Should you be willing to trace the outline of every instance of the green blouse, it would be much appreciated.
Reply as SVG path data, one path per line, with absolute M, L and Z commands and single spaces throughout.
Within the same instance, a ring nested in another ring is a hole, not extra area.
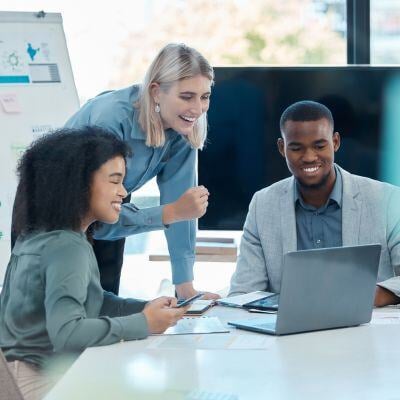
M 88 347 L 112 344 L 122 340 L 142 339 L 148 336 L 147 322 L 142 311 L 146 302 L 133 299 L 123 299 L 111 293 L 102 291 L 97 262 L 91 246 L 83 233 L 59 230 L 60 231 L 33 233 L 18 238 L 14 248 L 7 269 L 3 289 L 0 296 L 0 345 L 8 361 L 21 360 L 43 367 L 56 355 L 68 353 L 79 353 Z

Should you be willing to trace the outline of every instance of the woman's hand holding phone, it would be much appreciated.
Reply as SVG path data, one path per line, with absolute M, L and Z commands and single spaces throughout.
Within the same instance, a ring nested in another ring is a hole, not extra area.
M 179 307 L 177 307 L 177 298 L 172 297 L 163 296 L 147 303 L 143 311 L 147 321 L 149 332 L 153 334 L 157 334 L 162 333 L 168 328 L 176 324 L 178 320 L 182 318 L 190 306 L 190 305 Z

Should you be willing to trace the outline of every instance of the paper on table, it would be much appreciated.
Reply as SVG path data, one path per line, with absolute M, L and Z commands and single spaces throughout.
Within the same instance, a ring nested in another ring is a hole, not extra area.
M 218 304 L 223 305 L 234 307 L 241 307 L 245 304 L 256 300 L 274 295 L 275 293 L 268 292 L 264 291 L 257 291 L 246 294 L 229 297 L 224 298 L 217 300 Z
M 371 321 L 371 324 L 400 324 L 400 310 L 396 307 L 384 307 L 386 308 L 376 309 L 374 310 Z
M 159 349 L 163 348 L 170 349 L 178 348 L 199 349 L 236 349 L 259 350 L 264 350 L 270 347 L 276 340 L 276 336 L 260 335 L 251 333 L 229 334 L 213 335 L 199 335 L 177 336 L 161 336 L 153 339 L 147 344 L 147 349 Z
M 194 334 L 222 333 L 228 333 L 230 329 L 228 329 L 222 325 L 218 317 L 207 317 L 185 317 L 179 320 L 176 325 L 169 328 L 161 335 L 171 335 Z
M 234 394 L 225 392 L 221 392 L 207 391 L 199 389 L 193 389 L 185 396 L 184 400 L 239 400 L 238 396 Z

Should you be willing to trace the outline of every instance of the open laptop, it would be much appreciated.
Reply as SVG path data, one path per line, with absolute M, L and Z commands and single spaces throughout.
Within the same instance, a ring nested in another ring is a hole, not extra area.
M 369 322 L 371 318 L 380 257 L 381 246 L 377 244 L 347 247 L 327 248 L 298 251 L 285 254 L 284 258 L 279 306 L 277 314 L 264 317 L 228 322 L 228 324 L 239 328 L 268 334 L 279 335 L 353 326 Z

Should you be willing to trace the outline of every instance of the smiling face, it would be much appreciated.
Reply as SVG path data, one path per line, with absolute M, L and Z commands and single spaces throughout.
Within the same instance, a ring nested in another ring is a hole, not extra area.
M 122 183 L 125 175 L 125 162 L 122 156 L 117 156 L 104 163 L 93 175 L 90 191 L 90 195 L 89 212 L 84 222 L 88 226 L 95 221 L 98 221 L 112 224 L 118 221 L 123 198 L 128 194 Z
M 301 186 L 306 189 L 311 189 L 332 188 L 335 181 L 334 164 L 334 153 L 339 149 L 340 143 L 340 137 L 337 132 L 333 133 L 333 129 L 328 120 L 324 118 L 316 121 L 294 121 L 288 120 L 285 124 L 282 134 L 283 138 L 278 139 L 278 147 L 280 152 L 286 159 L 288 168 Z
M 160 108 L 160 114 L 164 130 L 165 129 L 173 128 L 172 129 L 181 134 L 186 136 L 193 132 L 193 129 L 198 119 L 208 110 L 211 91 L 211 83 L 210 79 L 201 75 L 196 75 L 195 77 L 180 80 L 176 82 L 166 90 L 162 89 L 159 84 L 153 83 L 151 87 L 151 92 L 155 103 L 159 104 Z

